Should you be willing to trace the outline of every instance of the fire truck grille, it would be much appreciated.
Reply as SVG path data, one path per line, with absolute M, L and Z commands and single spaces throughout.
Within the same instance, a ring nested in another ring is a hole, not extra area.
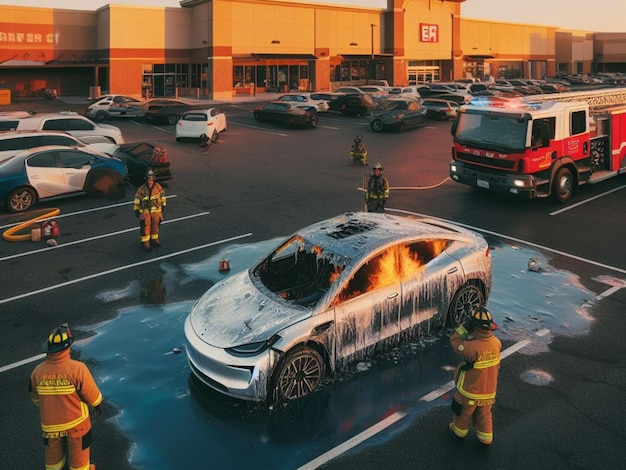
M 483 166 L 494 167 L 505 169 L 513 169 L 515 165 L 514 161 L 503 160 L 470 154 L 469 153 L 457 152 L 457 160 L 465 162 L 478 164 Z

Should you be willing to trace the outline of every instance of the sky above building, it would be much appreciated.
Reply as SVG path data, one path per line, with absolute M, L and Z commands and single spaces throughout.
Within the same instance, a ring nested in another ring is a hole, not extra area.
M 569 29 L 577 29 L 601 32 L 626 32 L 626 0 L 596 0 L 592 2 L 580 2 L 569 0 L 466 0 L 462 5 L 462 17 L 475 18 L 506 22 L 511 22 L 553 26 Z M 159 6 L 180 7 L 180 0 L 14 0 L 0 0 L 0 5 L 13 5 L 75 9 L 94 10 L 108 4 L 124 4 L 148 6 Z M 318 3 L 328 3 L 379 7 L 384 8 L 388 0 L 318 0 Z M 434 2 L 438 0 L 411 0 L 415 1 L 429 1 Z

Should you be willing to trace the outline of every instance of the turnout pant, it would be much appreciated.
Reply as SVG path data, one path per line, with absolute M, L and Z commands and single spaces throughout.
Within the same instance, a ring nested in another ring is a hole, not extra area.
M 150 242 L 152 241 L 157 245 L 159 242 L 159 227 L 162 220 L 162 214 L 160 210 L 156 212 L 142 213 L 140 216 L 140 231 L 141 241 L 145 248 L 150 248 Z
M 489 445 L 493 442 L 492 404 L 486 404 L 478 405 L 479 401 L 465 399 L 457 400 L 456 395 L 451 406 L 453 413 L 453 420 L 450 425 L 450 429 L 457 437 L 464 438 L 468 435 L 470 426 L 473 421 L 475 434 L 479 442 Z M 465 401 L 468 404 L 460 404 Z
M 88 419 L 72 429 L 61 433 L 65 435 L 57 437 L 44 437 L 45 451 L 45 466 L 46 470 L 61 470 L 65 467 L 66 460 L 69 456 L 69 470 L 90 470 L 90 451 L 89 447 L 91 443 L 91 424 L 89 419 Z

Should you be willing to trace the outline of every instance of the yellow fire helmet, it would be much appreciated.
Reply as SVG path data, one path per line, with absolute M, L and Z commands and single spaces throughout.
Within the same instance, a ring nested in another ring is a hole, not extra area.
M 58 327 L 54 328 L 46 339 L 42 344 L 42 350 L 46 353 L 55 353 L 70 347 L 74 341 L 74 337 L 67 323 L 64 323 Z
M 498 325 L 494 321 L 492 315 L 488 309 L 482 306 L 480 306 L 473 310 L 470 316 L 474 325 L 480 328 L 491 330 L 498 330 Z

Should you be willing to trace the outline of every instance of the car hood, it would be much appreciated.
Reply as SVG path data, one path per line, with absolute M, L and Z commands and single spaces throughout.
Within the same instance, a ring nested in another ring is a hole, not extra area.
M 116 132 L 121 133 L 121 132 L 120 128 L 112 125 L 100 123 L 99 122 L 98 127 L 105 129 L 111 130 Z
M 276 333 L 285 327 L 311 315 L 311 310 L 287 303 L 273 300 L 256 288 L 250 279 L 248 271 L 244 271 L 216 284 L 201 297 L 192 308 L 190 315 L 190 322 L 197 336 L 202 340 L 213 347 L 224 348 L 264 341 L 270 338 Z

